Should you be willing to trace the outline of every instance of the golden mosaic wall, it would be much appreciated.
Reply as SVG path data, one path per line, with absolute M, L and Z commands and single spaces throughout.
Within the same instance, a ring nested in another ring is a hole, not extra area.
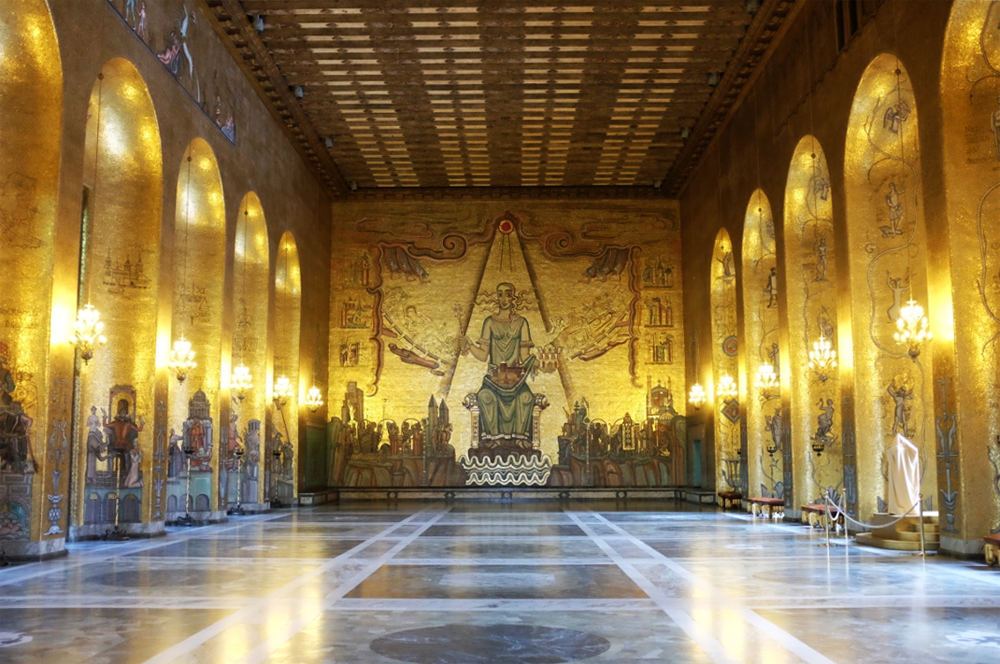
M 243 461 L 244 480 L 240 487 L 245 504 L 263 503 L 267 494 L 264 469 L 270 461 L 266 444 L 266 430 L 271 404 L 267 399 L 272 383 L 268 369 L 268 300 L 258 295 L 267 291 L 270 285 L 267 225 L 259 198 L 254 192 L 248 192 L 240 203 L 234 244 L 233 291 L 234 319 L 232 346 L 232 366 L 245 365 L 249 370 L 254 386 L 246 392 L 243 399 L 235 399 L 227 437 L 232 448 L 238 445 L 244 448 L 246 455 Z M 230 487 L 230 495 L 235 496 L 236 487 Z
M 200 389 L 217 412 L 222 396 L 220 389 L 222 349 L 221 334 L 223 311 L 219 304 L 224 298 L 226 245 L 226 221 L 221 176 L 214 150 L 202 139 L 195 139 L 188 147 L 181 162 L 178 166 L 173 261 L 173 302 L 171 343 L 183 337 L 190 341 L 195 352 L 196 367 L 188 372 L 184 382 L 169 380 L 169 428 L 175 435 L 182 435 L 184 422 L 189 418 L 189 402 Z M 223 452 L 212 447 L 198 453 L 205 456 L 204 465 L 216 471 Z M 210 509 L 218 510 L 218 472 L 212 472 L 208 477 L 211 486 Z M 222 423 L 214 422 L 216 433 Z M 176 447 L 167 454 L 177 454 Z
M 956 2 L 946 33 L 946 55 L 941 68 L 941 88 L 945 125 L 955 129 L 944 133 L 944 158 L 946 165 L 946 195 L 952 292 L 943 294 L 954 306 L 953 318 L 940 321 L 939 343 L 953 359 L 940 384 L 935 418 L 938 440 L 938 472 L 944 517 L 943 532 L 1000 533 L 1000 347 L 1000 230 L 996 224 L 1000 210 L 1000 73 L 996 68 L 1000 52 L 1000 36 L 995 28 L 1000 20 L 1000 8 L 993 3 Z
M 277 446 L 280 435 L 281 455 L 280 469 L 273 457 L 270 461 L 273 466 L 270 473 L 279 475 L 271 481 L 277 483 L 279 493 L 285 502 L 291 502 L 297 493 L 298 474 L 295 470 L 295 446 L 290 442 L 299 440 L 298 428 L 299 396 L 304 391 L 299 380 L 299 351 L 301 328 L 301 275 L 297 246 L 291 233 L 286 232 L 281 238 L 277 248 L 274 291 L 275 296 L 274 313 L 274 364 L 273 373 L 276 381 L 283 377 L 287 378 L 292 389 L 292 394 L 282 401 L 282 406 L 272 411 L 272 423 L 274 434 L 268 437 L 273 447 Z
M 748 490 L 755 496 L 784 497 L 786 488 L 784 458 L 786 443 L 784 439 L 785 425 L 782 410 L 780 389 L 763 389 L 756 386 L 759 368 L 767 363 L 780 375 L 779 320 L 778 314 L 779 294 L 775 247 L 775 230 L 770 203 L 763 192 L 759 189 L 753 193 L 746 209 L 744 225 L 741 263 L 742 267 L 745 367 L 745 408 L 747 435 Z
M 798 143 L 790 165 L 785 195 L 785 223 L 784 227 L 785 271 L 788 276 L 786 299 L 788 315 L 789 359 L 794 370 L 788 372 L 791 382 L 789 395 L 794 462 L 797 504 L 820 503 L 828 491 L 831 500 L 839 504 L 844 491 L 843 450 L 841 428 L 839 367 L 814 371 L 808 370 L 809 354 L 822 336 L 837 351 L 837 278 L 833 215 L 833 196 L 825 153 L 815 137 L 805 136 Z
M 363 432 L 350 459 L 329 456 L 333 483 L 363 486 L 464 483 L 462 472 L 451 464 L 472 445 L 472 417 L 465 399 L 480 388 L 488 366 L 465 349 L 479 340 L 485 319 L 495 311 L 498 285 L 513 283 L 518 314 L 527 321 L 538 371 L 527 380 L 533 394 L 546 398 L 539 425 L 540 449 L 557 467 L 548 483 L 652 487 L 680 481 L 684 473 L 684 421 L 675 408 L 685 393 L 683 321 L 680 315 L 681 254 L 674 201 L 563 201 L 356 203 L 335 206 L 338 230 L 334 237 L 329 396 L 335 446 L 342 423 L 357 417 L 372 423 L 372 433 Z M 441 439 L 421 443 L 421 451 L 405 441 L 417 424 L 439 427 Z M 421 457 L 420 470 L 408 470 L 413 456 Z M 392 459 L 378 457 L 382 444 Z
M 740 406 L 741 383 L 738 358 L 739 346 L 737 316 L 737 282 L 736 261 L 728 232 L 723 228 L 718 233 L 713 251 L 710 280 L 711 342 L 714 386 L 709 391 L 709 398 L 714 399 L 715 481 L 719 490 L 729 489 L 745 491 L 745 477 L 748 469 L 742 460 L 741 422 L 742 416 Z M 727 376 L 738 391 L 733 395 L 725 394 L 720 387 L 724 385 Z
M 85 184 L 90 188 L 89 203 L 84 213 L 87 227 L 84 248 L 85 277 L 81 290 L 83 302 L 90 302 L 101 312 L 106 336 L 115 340 L 117 352 L 98 355 L 81 373 L 79 399 L 83 415 L 78 420 L 77 439 L 89 442 L 77 449 L 76 479 L 85 498 L 75 505 L 75 523 L 107 523 L 114 520 L 116 498 L 122 493 L 120 517 L 123 522 L 149 521 L 152 508 L 149 491 L 143 490 L 151 475 L 153 452 L 154 391 L 158 353 L 165 353 L 157 334 L 157 288 L 159 283 L 161 198 L 163 177 L 159 129 L 147 87 L 131 62 L 117 57 L 104 64 L 102 80 L 95 81 L 90 101 L 85 152 Z M 111 434 L 98 443 L 107 423 L 123 417 L 120 433 L 111 441 Z
M 52 394 L 52 414 L 47 399 L 51 282 L 38 276 L 52 271 L 54 244 L 54 227 L 62 119 L 62 71 L 55 34 L 44 0 L 30 0 L 18 5 L 17 11 L 0 12 L 0 230 L 0 249 L 5 261 L 4 281 L 0 299 L 0 409 L 5 431 L 18 433 L 17 439 L 5 438 L 0 454 L 0 540 L 24 540 L 47 529 L 54 534 L 61 533 L 59 504 L 65 495 L 69 461 L 65 442 L 68 417 L 65 390 L 58 402 Z M 59 422 L 63 436 L 53 436 L 50 449 L 46 434 L 50 416 Z M 54 509 L 54 519 L 44 518 Z
M 925 498 L 936 496 L 936 473 L 930 471 L 936 451 L 932 411 L 933 389 L 930 351 L 911 357 L 894 339 L 895 321 L 910 298 L 927 306 L 927 274 L 917 106 L 908 72 L 896 57 L 882 54 L 871 63 L 857 88 L 848 131 L 845 165 L 853 337 L 854 384 L 858 430 L 858 502 L 861 515 L 884 510 L 887 493 L 886 453 L 899 432 L 919 447 Z

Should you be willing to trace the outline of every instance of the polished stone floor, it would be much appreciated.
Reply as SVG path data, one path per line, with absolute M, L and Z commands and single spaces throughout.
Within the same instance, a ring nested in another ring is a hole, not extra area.
M 1000 572 L 982 563 L 871 550 L 836 538 L 828 548 L 820 531 L 682 503 L 510 502 L 352 503 L 236 518 L 221 526 L 170 530 L 166 538 L 72 545 L 68 558 L 0 569 L 0 663 L 41 663 L 318 663 L 517 664 L 694 662 L 838 662 L 997 662 L 1000 658 Z

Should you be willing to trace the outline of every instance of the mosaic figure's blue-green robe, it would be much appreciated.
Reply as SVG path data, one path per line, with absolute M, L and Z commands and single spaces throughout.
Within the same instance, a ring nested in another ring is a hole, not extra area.
M 523 446 L 531 442 L 532 416 L 535 398 L 526 381 L 535 357 L 528 357 L 527 361 L 521 362 L 522 350 L 533 346 L 528 321 L 517 314 L 512 314 L 509 321 L 498 320 L 492 316 L 486 318 L 477 345 L 489 349 L 489 370 L 477 395 L 480 412 L 480 441 L 493 441 L 497 443 L 516 442 Z M 502 385 L 495 380 L 501 364 L 524 367 L 525 371 L 514 385 Z

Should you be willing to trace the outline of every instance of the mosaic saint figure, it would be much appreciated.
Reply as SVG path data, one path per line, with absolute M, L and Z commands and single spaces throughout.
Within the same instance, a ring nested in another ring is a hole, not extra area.
M 129 453 L 134 445 L 138 440 L 139 433 L 143 430 L 145 423 L 144 419 L 140 417 L 138 426 L 129 411 L 130 404 L 127 399 L 120 399 L 117 406 L 117 413 L 112 421 L 104 420 L 103 425 L 108 434 L 107 444 L 110 450 L 119 482 L 123 482 L 131 467 L 132 458 Z
M 477 397 L 480 413 L 480 439 L 487 446 L 496 446 L 506 443 L 513 443 L 517 446 L 530 448 L 532 417 L 535 398 L 526 381 L 536 358 L 529 353 L 533 346 L 528 321 L 517 313 L 518 301 L 515 288 L 511 283 L 499 283 L 496 292 L 496 312 L 485 319 L 479 339 L 475 342 L 465 336 L 460 343 L 460 350 L 463 355 L 470 352 L 478 361 L 488 362 L 488 369 Z
M 887 391 L 892 398 L 894 405 L 893 417 L 894 417 L 891 433 L 893 435 L 900 433 L 904 436 L 909 436 L 908 427 L 908 419 L 909 411 L 907 402 L 913 399 L 913 391 L 908 389 L 906 385 L 896 385 L 895 381 L 887 387 Z
M 828 262 L 828 246 L 825 236 L 820 236 L 815 246 L 816 262 L 814 281 L 821 282 L 827 280 L 826 273 Z

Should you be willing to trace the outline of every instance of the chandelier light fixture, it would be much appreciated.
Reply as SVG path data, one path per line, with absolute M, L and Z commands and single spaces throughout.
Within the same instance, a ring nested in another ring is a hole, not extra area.
M 825 382 L 828 378 L 828 373 L 837 368 L 836 352 L 832 347 L 832 343 L 821 334 L 819 340 L 813 343 L 813 350 L 808 352 L 808 368 L 815 373 L 817 377 L 821 382 Z
M 253 384 L 249 369 L 246 365 L 242 362 L 233 369 L 230 385 L 231 390 L 235 392 L 236 397 L 241 403 L 249 391 L 253 388 Z
M 696 409 L 700 409 L 701 405 L 706 401 L 706 393 L 703 387 L 699 383 L 695 383 L 692 387 L 689 393 L 689 403 Z
M 83 307 L 78 309 L 78 315 L 73 324 L 73 341 L 85 366 L 93 357 L 96 349 L 103 346 L 108 342 L 103 332 L 106 324 L 100 319 L 100 312 L 90 303 L 90 279 L 86 272 L 81 271 L 81 278 L 85 280 L 88 294 L 87 302 Z M 93 208 L 96 214 L 97 195 L 99 180 L 99 173 L 101 121 L 104 75 L 102 70 L 98 76 L 98 92 L 95 139 L 94 180 L 92 195 Z M 84 243 L 83 266 L 87 265 L 87 256 L 92 242 L 88 241 Z M 91 227 L 89 219 L 84 220 L 85 225 L 84 232 L 89 235 Z
M 179 383 L 183 383 L 185 380 L 189 371 L 197 366 L 194 360 L 195 354 L 191 347 L 191 343 L 182 335 L 179 339 L 175 341 L 170 352 L 170 358 L 167 364 L 168 368 L 173 372 Z
M 736 397 L 738 394 L 738 388 L 733 377 L 726 373 L 721 376 L 716 390 L 716 394 L 724 399 L 728 399 Z
M 273 400 L 276 407 L 281 410 L 295 394 L 290 381 L 283 372 L 273 385 Z M 288 263 L 288 240 L 284 241 L 284 274 L 282 288 L 283 292 L 282 305 L 287 307 L 287 287 L 289 278 Z
M 253 383 L 249 368 L 245 364 L 242 359 L 243 349 L 240 348 L 241 362 L 233 369 L 230 380 L 230 388 L 241 403 L 247 394 L 253 387 Z M 244 226 L 242 240 L 242 260 L 241 295 L 240 303 L 245 315 L 246 255 L 247 245 L 248 217 L 248 202 L 244 208 Z
M 100 312 L 89 303 L 78 310 L 78 315 L 73 326 L 74 342 L 80 352 L 81 359 L 87 364 L 93 357 L 95 349 L 107 343 L 107 339 L 103 333 L 105 325 L 100 319 Z
M 273 400 L 275 405 L 278 409 L 282 409 L 287 403 L 294 393 L 289 378 L 283 374 L 275 381 L 273 388 Z
M 167 366 L 169 370 L 173 372 L 178 382 L 183 384 L 189 371 L 197 367 L 197 363 L 194 361 L 195 353 L 192 349 L 192 344 L 184 336 L 182 331 L 180 338 L 174 341 Z M 187 170 L 184 194 L 185 206 L 183 256 L 182 277 L 180 285 L 180 296 L 182 304 L 187 295 L 188 229 L 190 221 L 191 179 L 192 148 L 189 144 L 187 156 Z
M 780 380 L 773 366 L 769 362 L 765 362 L 758 367 L 755 383 L 755 387 L 761 390 L 763 395 L 766 399 L 770 398 L 772 392 L 779 390 L 780 386 Z
M 309 390 L 305 399 L 305 403 L 311 412 L 316 412 L 319 408 L 323 406 L 323 401 L 319 387 L 312 386 Z
M 909 356 L 914 359 L 920 354 L 920 344 L 926 341 L 930 341 L 933 337 L 929 327 L 928 319 L 924 314 L 924 309 L 911 298 L 901 309 L 900 314 L 896 321 L 897 332 L 893 335 L 897 344 L 907 346 Z

